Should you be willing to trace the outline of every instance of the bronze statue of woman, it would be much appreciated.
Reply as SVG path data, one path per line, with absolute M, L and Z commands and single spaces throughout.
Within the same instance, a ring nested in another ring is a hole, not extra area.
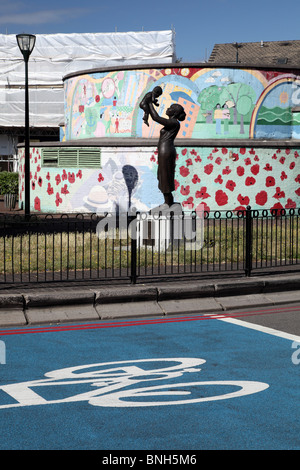
M 175 185 L 174 181 L 175 175 L 176 151 L 174 144 L 174 141 L 180 129 L 180 122 L 185 120 L 186 114 L 183 107 L 178 104 L 173 104 L 167 109 L 166 114 L 169 118 L 164 118 L 158 115 L 150 99 L 148 103 L 149 112 L 153 120 L 157 122 L 163 126 L 160 132 L 160 136 L 158 144 L 158 171 L 157 175 L 158 181 L 158 186 L 164 197 L 164 201 L 168 206 L 172 205 L 174 201 L 172 193 L 175 189 Z

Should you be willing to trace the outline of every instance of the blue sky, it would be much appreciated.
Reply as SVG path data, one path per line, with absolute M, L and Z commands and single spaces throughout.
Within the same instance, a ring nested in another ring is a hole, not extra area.
M 46 2 L 34 0 L 0 0 L 0 34 L 14 34 L 25 32 L 36 34 L 103 32 L 145 31 L 166 30 L 174 28 L 176 33 L 176 52 L 178 58 L 182 58 L 182 62 L 200 62 L 209 57 L 215 43 L 250 42 L 300 39 L 299 34 L 299 22 L 300 4 L 299 0 L 291 0 L 287 2 L 276 0 L 253 0 L 249 2 L 233 0 L 172 0 L 151 0 L 147 2 L 139 0 L 114 0 L 110 1 L 92 0 L 53 0 Z

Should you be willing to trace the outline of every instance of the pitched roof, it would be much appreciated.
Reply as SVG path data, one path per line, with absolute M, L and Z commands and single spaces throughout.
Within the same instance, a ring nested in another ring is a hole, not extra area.
M 263 41 L 259 42 L 241 43 L 217 44 L 214 47 L 208 62 L 212 64 L 238 64 L 262 66 L 275 66 L 300 67 L 300 40 L 292 40 L 290 41 L 277 41 L 267 42 Z

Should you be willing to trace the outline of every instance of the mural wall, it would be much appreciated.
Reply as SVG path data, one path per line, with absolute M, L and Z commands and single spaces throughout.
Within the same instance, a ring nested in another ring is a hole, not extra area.
M 44 147 L 31 148 L 31 211 L 52 213 L 127 211 L 131 205 L 140 211 L 146 211 L 164 202 L 157 185 L 157 143 L 161 126 L 149 119 L 149 127 L 143 123 L 143 112 L 139 106 L 141 98 L 150 90 L 159 85 L 164 89 L 159 101 L 158 111 L 161 116 L 171 104 L 177 102 L 184 107 L 187 117 L 183 122 L 175 144 L 177 149 L 175 201 L 180 202 L 186 210 L 194 210 L 203 202 L 207 211 L 244 209 L 249 204 L 253 209 L 300 208 L 300 144 L 263 146 L 255 139 L 284 141 L 300 139 L 300 80 L 297 74 L 283 70 L 256 70 L 252 69 L 181 67 L 86 73 L 64 79 L 65 103 L 65 125 L 61 130 L 61 140 L 65 141 L 61 148 L 65 149 L 68 141 L 78 139 L 78 149 L 86 147 L 83 139 L 97 138 L 95 145 L 101 150 L 101 159 L 93 166 L 89 160 L 93 158 L 87 153 L 83 164 L 66 158 L 51 164 L 43 158 Z M 153 138 L 153 146 L 118 147 L 118 138 Z M 24 154 L 20 148 L 20 203 L 24 197 Z M 101 147 L 101 138 L 111 139 L 111 147 Z M 229 147 L 226 143 L 227 139 L 235 139 L 235 147 Z M 190 144 L 184 148 L 179 138 L 183 138 Z M 203 139 L 213 142 L 208 148 L 209 142 L 201 144 Z
M 177 147 L 176 182 L 175 201 L 180 202 L 186 210 L 195 210 L 200 203 L 205 203 L 205 210 L 240 210 L 251 204 L 252 209 L 300 208 L 300 144 L 298 149 L 232 148 L 219 146 L 213 147 Z M 67 167 L 57 168 L 43 166 L 42 159 L 43 148 L 32 148 L 30 156 L 31 162 L 31 210 L 38 212 L 95 212 L 102 213 L 119 210 L 127 211 L 130 205 L 143 212 L 164 202 L 157 185 L 157 150 L 154 146 L 147 148 L 101 148 L 101 169 Z M 20 201 L 24 199 L 24 155 L 23 150 L 20 154 Z
M 300 81 L 297 74 L 280 71 L 267 71 L 244 69 L 187 68 L 183 67 L 108 72 L 100 72 L 76 76 L 65 80 L 65 132 L 66 140 L 83 139 L 94 137 L 140 137 L 147 138 L 158 137 L 160 126 L 150 121 L 149 128 L 142 122 L 142 111 L 139 107 L 139 102 L 144 94 L 158 85 L 162 87 L 163 93 L 159 100 L 159 114 L 164 116 L 164 111 L 174 102 L 182 104 L 188 116 L 186 121 L 182 124 L 179 137 L 197 139 L 251 138 L 300 139 L 300 113 L 293 113 L 293 107 L 300 105 Z

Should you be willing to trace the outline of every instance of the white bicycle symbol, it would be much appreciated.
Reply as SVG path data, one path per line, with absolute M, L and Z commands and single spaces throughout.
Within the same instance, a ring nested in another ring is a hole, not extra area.
M 61 369 L 49 372 L 45 374 L 46 379 L 4 385 L 0 385 L 0 389 L 17 402 L 0 406 L 0 410 L 3 409 L 30 406 L 87 401 L 91 406 L 114 407 L 141 407 L 189 404 L 235 398 L 260 392 L 267 389 L 269 385 L 263 382 L 249 381 L 189 381 L 177 383 L 171 380 L 193 373 L 198 374 L 201 370 L 200 366 L 207 361 L 197 358 L 161 358 L 130 361 L 111 362 L 92 364 Z M 55 391 L 62 391 L 63 398 L 48 400 L 41 395 L 45 387 L 56 387 Z M 93 389 L 86 392 L 66 397 L 65 388 L 80 385 L 88 385 Z M 161 385 L 153 385 L 135 388 L 137 384 L 142 384 L 164 380 L 172 381 Z M 226 393 L 216 394 L 215 390 L 216 386 L 223 388 L 229 387 L 230 391 Z M 212 386 L 212 394 L 206 391 Z M 202 396 L 205 388 L 207 396 Z

